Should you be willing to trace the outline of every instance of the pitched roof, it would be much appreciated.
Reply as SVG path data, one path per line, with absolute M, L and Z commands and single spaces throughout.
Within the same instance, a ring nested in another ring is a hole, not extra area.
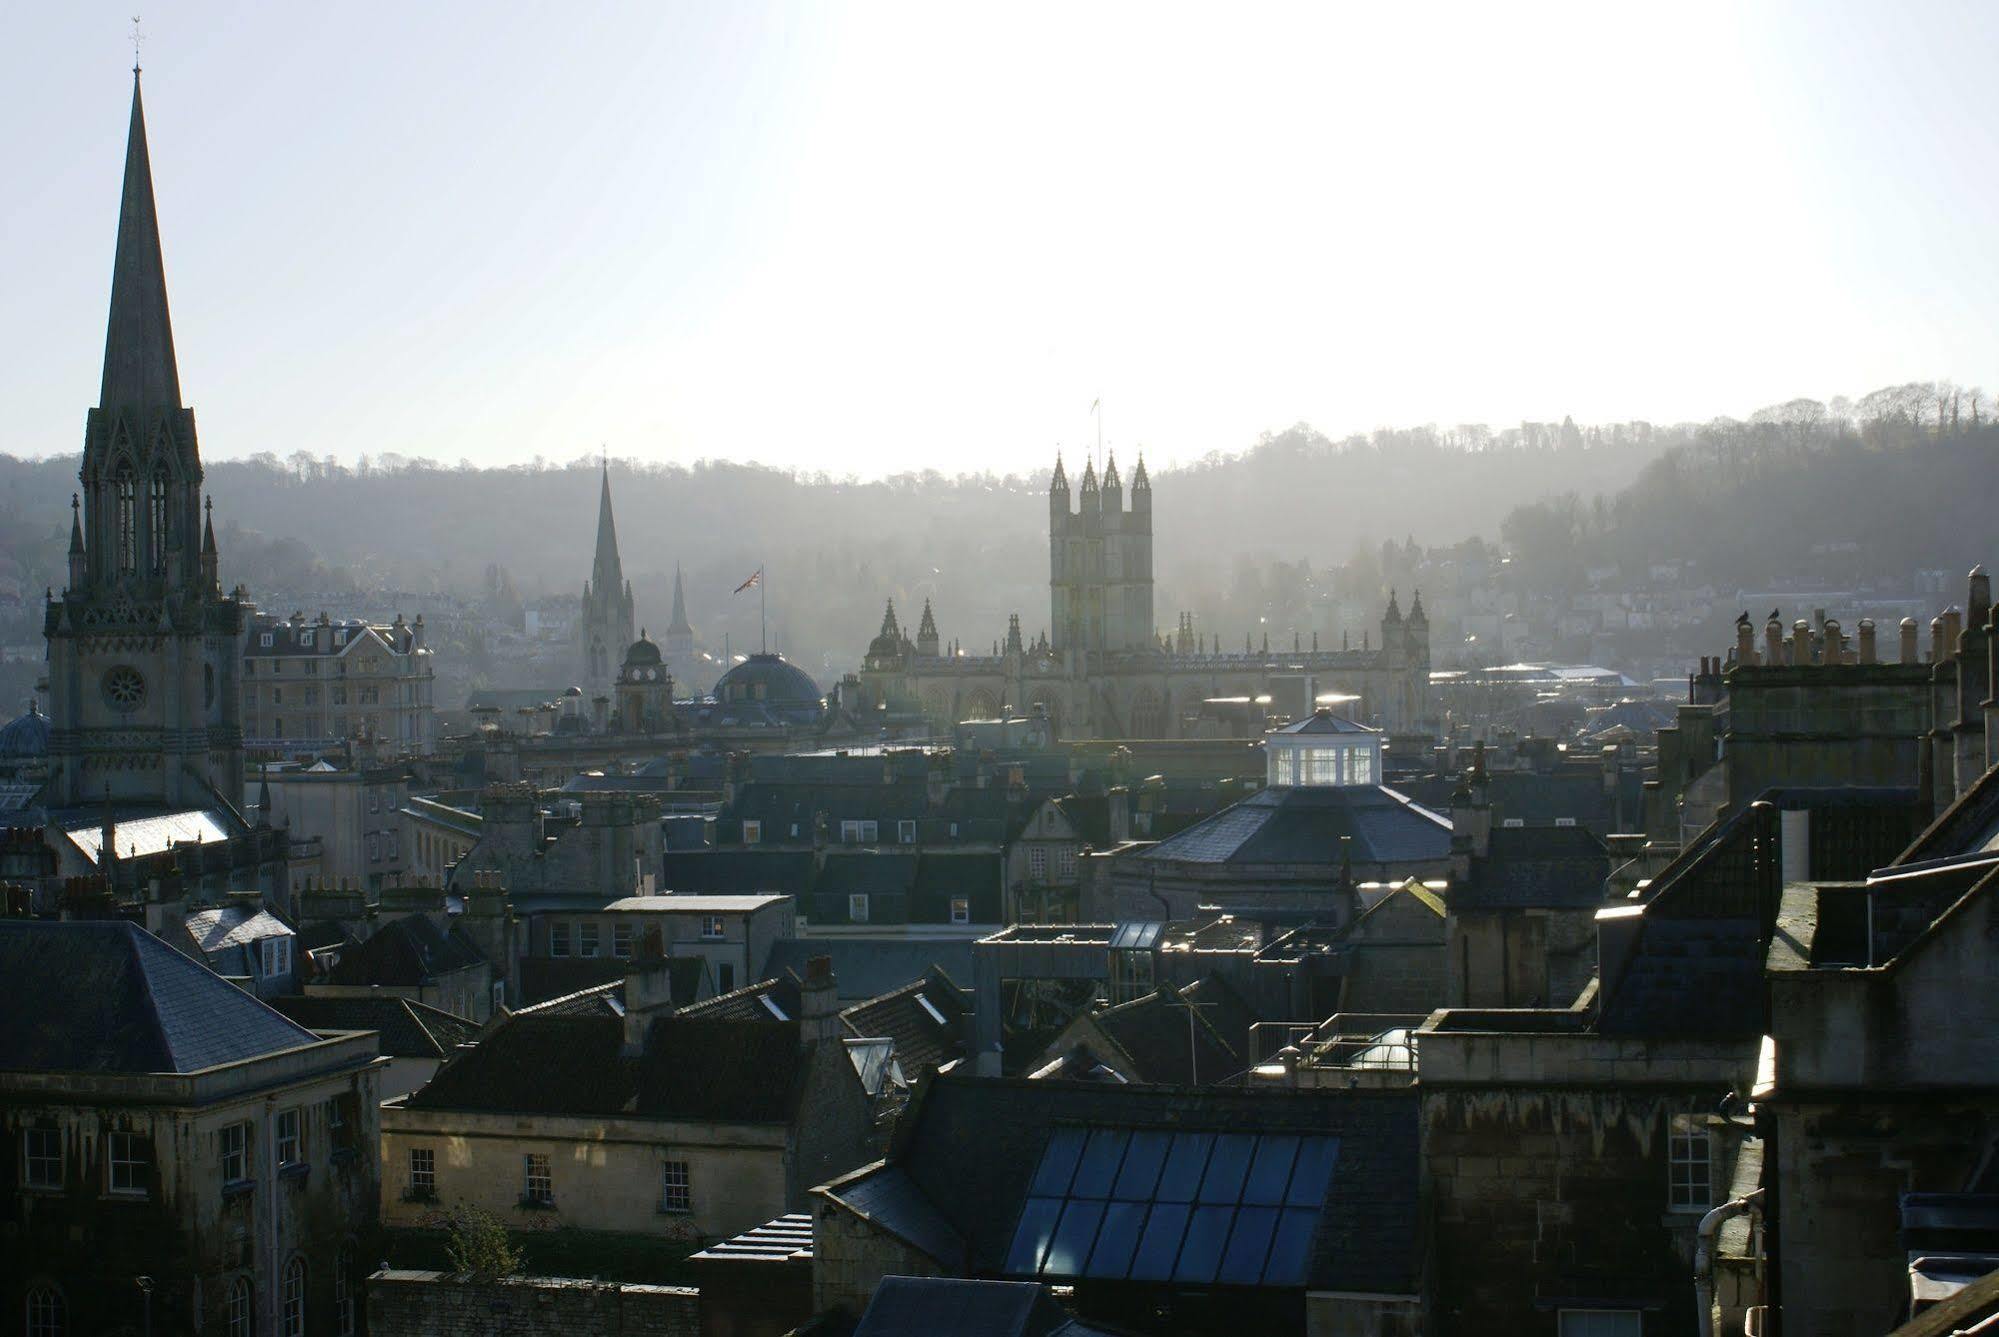
M 1165 983 L 1153 993 L 1099 1013 L 1094 1019 L 1097 1029 L 1128 1057 L 1131 1076 L 1137 1081 L 1178 1085 L 1211 1084 L 1234 1077 L 1248 1067 L 1249 1026 L 1260 1019 L 1233 988 L 1216 975 L 1179 989 Z M 1192 1003 L 1195 1016 L 1191 1028 L 1185 1003 Z
M 197 947 L 206 954 L 253 943 L 268 937 L 295 936 L 293 930 L 269 912 L 255 906 L 226 906 L 189 912 L 185 918 L 188 933 Z
M 460 1045 L 476 1043 L 481 1027 L 473 1021 L 415 1001 L 395 996 L 338 997 L 303 995 L 273 999 L 272 1006 L 294 1022 L 314 1030 L 371 1030 L 379 1032 L 381 1053 L 397 1057 L 443 1059 L 454 1055 Z
M 0 920 L 0 993 L 8 1023 L 0 1028 L 0 1069 L 19 1071 L 75 1071 L 129 1073 L 186 1073 L 312 1044 L 318 1037 L 135 925 L 121 922 L 61 922 Z
M 1315 1235 L 1306 1281 L 1309 1288 L 1411 1294 L 1418 1260 L 1418 1105 L 1415 1091 L 1279 1090 L 1214 1087 L 1195 1088 L 973 1077 L 955 1072 L 937 1075 L 905 1115 L 889 1160 L 968 1244 L 968 1272 L 1000 1275 L 1028 1187 L 1056 1126 L 1311 1133 L 1339 1138 L 1332 1182 Z
M 913 1079 L 923 1070 L 936 1068 L 964 1055 L 963 1019 L 970 1009 L 962 993 L 943 972 L 934 970 L 929 976 L 843 1010 L 839 1016 L 849 1033 L 857 1038 L 887 1038 L 894 1041 L 894 1055 L 906 1076 Z
M 327 978 L 329 983 L 348 985 L 366 984 L 403 987 L 418 986 L 435 982 L 438 977 L 485 963 L 484 955 L 456 923 L 447 933 L 427 916 L 418 913 L 389 922 L 360 944 L 345 950 Z
M 788 938 L 775 941 L 762 971 L 766 977 L 780 977 L 787 973 L 802 975 L 809 958 L 822 955 L 831 957 L 839 998 L 850 1003 L 871 999 L 898 989 L 936 969 L 955 981 L 973 978 L 973 941 L 970 937 L 927 939 L 901 937 L 841 937 L 825 938 Z
M 681 1016 L 736 1020 L 744 1022 L 794 1022 L 800 1014 L 800 979 L 788 970 L 780 976 L 759 981 L 683 1008 Z
M 182 407 L 153 189 L 139 78 L 135 70 L 100 400 L 104 409 L 134 408 L 153 409 Z
M 1341 839 L 1351 837 L 1353 859 L 1367 863 L 1438 861 L 1448 856 L 1452 827 L 1446 818 L 1419 806 L 1393 790 L 1379 786 L 1340 787 L 1276 787 L 1265 789 L 1159 842 L 1140 854 L 1146 860 L 1196 863 L 1337 865 L 1342 857 Z
M 853 1333 L 853 1337 L 926 1337 L 947 1333 L 958 1337 L 1069 1337 L 1078 1330 L 1072 1319 L 1045 1288 L 1037 1283 L 891 1275 L 883 1277 Z
M 800 895 L 810 889 L 814 876 L 813 855 L 808 851 L 771 851 L 747 849 L 666 850 L 662 857 L 662 885 L 676 893 L 692 892 L 738 894 L 769 892 Z
M 1492 829 L 1487 856 L 1475 861 L 1469 881 L 1451 887 L 1451 903 L 1457 909 L 1540 908 L 1592 909 L 1602 905 L 1610 866 L 1608 848 L 1595 834 L 1580 826 L 1523 826 Z
M 410 1109 L 449 1109 L 499 1113 L 630 1117 L 752 1123 L 782 1123 L 791 1119 L 802 1087 L 808 1050 L 801 1045 L 797 1023 L 755 1023 L 680 1015 L 655 1018 L 648 1028 L 641 1056 L 623 1055 L 624 1024 L 616 1017 L 520 1013 L 508 1019 L 471 1049 L 446 1064 L 430 1082 L 407 1099 Z

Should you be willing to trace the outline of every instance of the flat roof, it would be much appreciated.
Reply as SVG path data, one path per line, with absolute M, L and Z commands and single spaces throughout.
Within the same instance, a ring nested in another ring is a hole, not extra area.
M 618 899 L 603 907 L 604 912 L 668 913 L 747 913 L 791 898 L 787 895 L 775 893 L 758 894 L 676 894 L 631 896 Z

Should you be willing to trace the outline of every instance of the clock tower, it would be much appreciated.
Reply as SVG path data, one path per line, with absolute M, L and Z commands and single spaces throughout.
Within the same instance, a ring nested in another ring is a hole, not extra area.
M 48 807 L 61 809 L 109 802 L 122 810 L 239 807 L 245 791 L 239 669 L 251 605 L 220 591 L 213 523 L 204 512 L 194 414 L 181 402 L 138 78 L 136 68 L 100 397 L 90 412 L 72 520 L 67 588 L 48 602 L 45 618 L 51 710 Z

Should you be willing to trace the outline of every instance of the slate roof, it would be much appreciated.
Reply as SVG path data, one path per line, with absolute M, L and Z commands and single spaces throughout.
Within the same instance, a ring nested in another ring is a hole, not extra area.
M 898 1128 L 888 1164 L 903 1171 L 926 1202 L 967 1242 L 971 1272 L 1000 1275 L 1027 1190 L 1052 1130 L 1059 1124 L 1126 1128 L 1315 1133 L 1340 1139 L 1332 1184 L 1315 1239 L 1307 1281 L 1308 1288 L 1406 1294 L 1415 1292 L 1418 1258 L 1418 1106 L 1415 1091 L 1333 1091 L 1171 1087 L 975 1077 L 954 1072 L 937 1076 L 912 1104 Z
M 709 1018 L 758 1023 L 795 1022 L 800 1014 L 800 978 L 788 971 L 781 976 L 756 982 L 681 1009 L 680 1016 Z
M 1449 820 L 1380 785 L 1339 787 L 1276 787 L 1265 789 L 1147 848 L 1139 857 L 1149 860 L 1192 863 L 1337 865 L 1342 859 L 1342 838 L 1351 837 L 1355 862 L 1380 863 L 1436 861 L 1448 857 L 1451 833 Z
M 796 1022 L 752 1023 L 682 1015 L 655 1018 L 648 1027 L 642 1056 L 623 1056 L 623 1023 L 618 1017 L 521 1014 L 509 1018 L 474 1047 L 448 1062 L 429 1083 L 408 1098 L 407 1108 L 503 1113 L 645 1118 L 730 1123 L 783 1123 L 791 1120 L 803 1089 L 807 1055 Z
M 784 851 L 731 848 L 727 849 L 671 850 L 663 852 L 662 885 L 671 891 L 738 894 L 776 892 L 800 896 L 811 888 L 815 872 L 813 857 L 809 851 Z
M 915 1184 L 900 1166 L 881 1161 L 836 1179 L 827 1186 L 827 1195 L 948 1267 L 961 1268 L 965 1261 L 965 1241 L 958 1229 Z
M 960 1337 L 1081 1337 L 1101 1331 L 1072 1319 L 1047 1289 L 1037 1283 L 891 1275 L 882 1278 L 852 1337 L 937 1337 L 940 1333 Z
M 145 856 L 165 852 L 178 842 L 194 842 L 205 845 L 229 841 L 234 822 L 219 810 L 190 809 L 128 817 L 114 811 L 113 837 L 118 857 Z M 61 823 L 66 838 L 93 864 L 100 862 L 102 842 L 102 818 L 81 809 Z
M 0 920 L 0 997 L 7 1024 L 0 1026 L 0 1069 L 15 1071 L 72 1071 L 108 1073 L 184 1073 L 313 1044 L 318 1037 L 203 966 L 130 923 Z
M 459 925 L 453 924 L 448 933 L 427 916 L 416 914 L 389 922 L 363 942 L 344 950 L 328 976 L 328 983 L 347 985 L 418 986 L 434 983 L 438 977 L 485 963 L 484 956 Z
M 371 1030 L 379 1033 L 381 1052 L 391 1056 L 442 1060 L 453 1055 L 461 1044 L 475 1043 L 481 1030 L 477 1023 L 416 1001 L 394 996 L 357 997 L 331 997 L 304 995 L 274 999 L 271 1006 L 295 1022 L 312 1030 Z
M 1343 735 L 1364 736 L 1383 732 L 1354 722 L 1337 715 L 1327 709 L 1321 708 L 1299 720 L 1273 731 L 1276 735 L 1311 736 Z
M 265 938 L 295 936 L 294 931 L 275 916 L 259 907 L 243 906 L 226 906 L 189 912 L 185 918 L 188 934 L 199 950 L 206 954 L 214 954 L 233 948 L 251 945 Z
M 518 995 L 522 1009 L 607 984 L 622 985 L 628 964 L 615 957 L 579 958 L 522 957 L 517 964 Z
M 625 1014 L 623 999 L 623 982 L 622 978 L 531 1003 L 514 1010 L 514 1015 L 605 1016 L 622 1018 Z
M 970 1009 L 962 993 L 942 971 L 933 970 L 930 975 L 881 996 L 846 1008 L 839 1015 L 848 1032 L 856 1038 L 887 1038 L 894 1041 L 894 1055 L 905 1075 L 912 1080 L 923 1070 L 935 1068 L 965 1055 L 963 1020 Z
M 1096 1014 L 1095 1026 L 1128 1057 L 1130 1074 L 1135 1081 L 1178 1085 L 1211 1084 L 1236 1076 L 1248 1067 L 1249 1026 L 1260 1019 L 1233 988 L 1214 975 L 1178 990 L 1168 983 L 1148 995 Z M 1184 1001 L 1196 1004 L 1190 1057 L 1190 1030 Z
M 812 956 L 827 955 L 832 961 L 839 998 L 849 1004 L 880 996 L 921 978 L 934 968 L 956 981 L 973 979 L 973 940 L 969 937 L 921 939 L 902 937 L 841 937 L 827 938 L 788 938 L 775 941 L 762 972 L 767 977 L 779 977 L 788 972 L 802 977 L 806 963 Z
M 1582 826 L 1548 826 L 1497 827 L 1491 831 L 1487 856 L 1475 861 L 1470 879 L 1449 889 L 1453 909 L 1594 909 L 1604 905 L 1604 885 L 1610 871 L 1609 850 L 1602 840 Z

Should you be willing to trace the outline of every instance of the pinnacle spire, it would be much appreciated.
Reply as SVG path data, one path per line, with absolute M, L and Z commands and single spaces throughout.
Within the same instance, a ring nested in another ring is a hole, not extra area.
M 1061 454 L 1059 448 L 1050 487 L 1052 491 L 1060 490 L 1066 491 L 1068 487 L 1068 482 Z
M 608 590 L 614 596 L 625 587 L 617 542 L 607 462 L 601 476 L 600 505 L 595 554 L 592 573 L 592 584 L 600 594 Z
M 1114 450 L 1107 453 L 1103 482 L 1106 489 L 1120 489 L 1121 485 L 1115 461 Z
M 1136 467 L 1133 475 L 1132 484 L 1134 490 L 1149 489 L 1150 483 L 1142 450 L 1138 456 Z
M 182 408 L 138 74 L 135 69 L 123 188 L 110 302 L 100 404 L 104 408 Z
M 80 556 L 85 552 L 80 517 L 80 503 L 78 494 L 72 493 L 72 529 L 68 551 L 71 556 Z
M 919 636 L 935 639 L 938 633 L 930 601 L 926 597 L 922 612 L 919 629 Z
M 667 633 L 670 636 L 686 635 L 692 637 L 693 631 L 687 619 L 680 563 L 676 562 L 671 618 Z

